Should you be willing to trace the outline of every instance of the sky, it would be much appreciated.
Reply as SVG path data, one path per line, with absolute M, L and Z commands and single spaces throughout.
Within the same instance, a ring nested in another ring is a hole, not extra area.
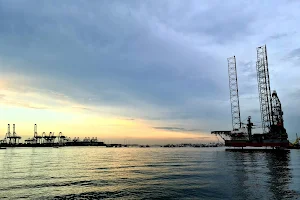
M 216 137 L 209 133 L 214 130 L 232 130 L 228 83 L 227 58 L 235 55 L 237 60 L 237 69 L 240 97 L 241 117 L 244 122 L 250 114 L 254 122 L 260 124 L 259 100 L 256 73 L 256 48 L 266 44 L 268 53 L 271 89 L 276 90 L 281 101 L 284 113 L 285 126 L 291 140 L 295 139 L 300 119 L 300 68 L 300 43 L 299 38 L 300 2 L 295 0 L 274 0 L 232 1 L 202 0 L 127 1 L 119 0 L 88 1 L 80 0 L 29 0 L 0 0 L 0 137 L 4 137 L 7 130 L 7 123 L 16 124 L 16 132 L 25 139 L 33 136 L 33 125 L 38 124 L 38 133 L 61 132 L 70 137 L 95 137 L 106 142 L 153 143 L 217 141 Z

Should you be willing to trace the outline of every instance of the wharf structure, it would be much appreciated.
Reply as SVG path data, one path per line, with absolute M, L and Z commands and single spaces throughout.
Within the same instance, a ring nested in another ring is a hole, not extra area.
M 241 118 L 239 100 L 239 95 L 236 66 L 236 60 L 235 56 L 228 58 L 228 66 L 229 82 L 231 109 L 232 121 L 232 131 L 212 131 L 211 134 L 219 135 L 225 142 L 225 146 L 230 147 L 270 147 L 274 149 L 286 149 L 294 145 L 288 141 L 288 135 L 284 126 L 283 113 L 280 101 L 276 91 L 271 92 L 268 64 L 267 51 L 266 45 L 257 48 L 257 59 L 256 66 L 259 96 L 261 119 L 261 127 L 263 133 L 259 134 L 260 133 L 253 134 L 252 130 L 255 126 L 258 127 L 251 122 L 251 116 L 249 116 L 246 124 L 242 123 Z
M 54 132 L 50 132 L 47 135 L 44 131 L 40 136 L 38 133 L 37 128 L 37 124 L 34 124 L 34 133 L 32 138 L 29 138 L 23 141 L 25 142 L 23 143 L 20 142 L 21 136 L 18 136 L 15 131 L 15 124 L 13 124 L 13 133 L 10 132 L 10 124 L 8 124 L 7 134 L 6 132 L 4 139 L 0 140 L 0 147 L 42 147 L 63 146 L 105 146 L 104 142 L 98 141 L 97 137 L 91 137 L 93 138 L 87 137 L 85 138 L 81 141 L 78 136 L 77 138 L 76 136 L 73 140 L 71 138 L 66 136 L 61 132 L 57 135 L 56 136 Z

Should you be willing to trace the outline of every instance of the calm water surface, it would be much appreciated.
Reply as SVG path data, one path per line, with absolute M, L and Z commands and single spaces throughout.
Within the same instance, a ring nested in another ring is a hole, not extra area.
M 9 148 L 5 150 L 0 150 L 0 199 L 104 199 L 240 199 L 300 199 L 300 150 L 292 150 L 288 153 L 279 154 L 259 152 L 252 153 L 230 152 L 225 152 L 223 148 L 110 148 L 88 147 L 64 147 L 62 148 Z

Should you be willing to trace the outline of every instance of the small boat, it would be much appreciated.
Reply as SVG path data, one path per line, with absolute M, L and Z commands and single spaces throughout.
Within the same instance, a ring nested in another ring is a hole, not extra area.
M 53 148 L 59 148 L 59 146 L 53 146 Z
M 0 149 L 6 149 L 6 147 L 0 147 Z

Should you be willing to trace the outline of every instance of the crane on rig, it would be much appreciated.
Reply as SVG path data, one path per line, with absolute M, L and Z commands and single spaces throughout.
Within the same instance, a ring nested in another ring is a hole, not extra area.
M 228 72 L 229 78 L 230 100 L 231 104 L 232 126 L 232 131 L 213 131 L 210 133 L 218 135 L 225 141 L 225 146 L 241 147 L 252 146 L 259 147 L 266 146 L 279 148 L 280 147 L 288 147 L 289 145 L 288 137 L 285 127 L 284 129 L 283 113 L 280 101 L 276 91 L 271 92 L 268 64 L 267 50 L 266 45 L 257 48 L 257 59 L 256 66 L 258 87 L 262 128 L 263 134 L 252 134 L 252 130 L 254 125 L 251 121 L 251 116 L 249 116 L 245 127 L 242 126 L 240 111 L 237 76 L 236 63 L 236 58 L 235 56 L 228 58 Z
M 299 138 L 297 132 L 296 134 L 296 140 L 292 143 L 290 143 L 290 147 L 293 148 L 300 148 L 300 136 Z

